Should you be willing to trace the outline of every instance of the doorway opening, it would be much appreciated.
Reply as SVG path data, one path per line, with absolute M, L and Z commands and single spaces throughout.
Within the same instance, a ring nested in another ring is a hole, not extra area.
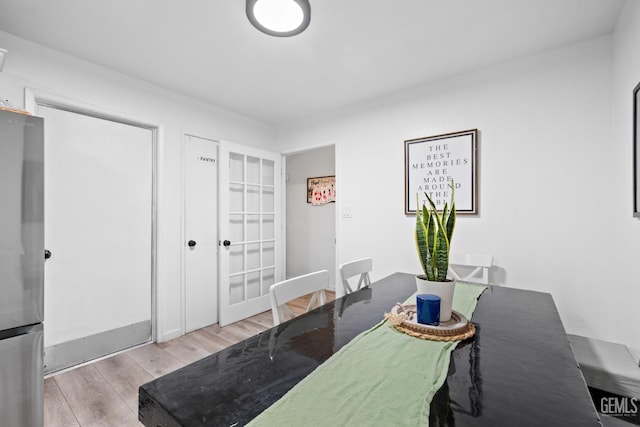
M 308 201 L 308 178 L 314 178 L 335 176 L 335 144 L 298 152 L 285 154 L 285 193 L 286 201 L 285 205 L 286 241 L 286 279 L 315 271 L 327 269 L 330 273 L 330 287 L 335 290 L 336 278 L 336 203 L 315 204 Z M 339 186 L 339 176 L 335 181 Z

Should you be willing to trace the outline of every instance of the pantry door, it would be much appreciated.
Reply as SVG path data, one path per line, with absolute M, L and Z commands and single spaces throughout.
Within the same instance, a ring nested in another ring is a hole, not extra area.
M 226 325 L 270 309 L 269 292 L 270 285 L 281 280 L 283 262 L 282 213 L 281 205 L 282 189 L 281 158 L 279 154 L 221 141 L 219 152 L 219 217 L 220 231 L 219 236 L 220 280 L 220 325 Z
M 154 228 L 154 162 L 155 130 L 115 119 L 57 107 L 38 105 L 36 114 L 45 118 L 45 244 L 49 257 L 45 262 L 45 312 L 44 316 L 45 374 L 149 341 L 152 335 L 152 299 Z
M 218 168 L 217 159 L 217 141 L 186 134 L 184 144 L 184 208 L 185 228 L 183 245 L 185 266 L 185 291 L 184 302 L 185 332 L 189 332 L 218 322 L 218 254 L 217 187 Z

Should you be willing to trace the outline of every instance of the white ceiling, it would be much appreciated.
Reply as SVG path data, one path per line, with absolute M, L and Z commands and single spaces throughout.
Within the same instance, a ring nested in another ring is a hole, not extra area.
M 307 116 L 344 107 L 468 71 L 612 32 L 625 0 L 310 0 L 312 11 L 311 24 L 305 33 L 292 38 L 270 37 L 255 30 L 245 17 L 245 0 L 54 0 L 0 0 L 0 30 L 70 54 L 121 72 L 273 124 L 280 124 Z

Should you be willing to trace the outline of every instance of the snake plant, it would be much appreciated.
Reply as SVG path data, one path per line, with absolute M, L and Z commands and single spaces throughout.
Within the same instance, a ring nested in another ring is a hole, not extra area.
M 456 221 L 455 194 L 455 184 L 451 181 L 451 202 L 445 204 L 441 212 L 438 212 L 434 203 L 427 193 L 425 192 L 429 207 L 424 203 L 421 210 L 416 202 L 416 218 L 415 239 L 418 256 L 427 280 L 431 281 L 442 282 L 446 281 L 449 262 L 450 245 Z

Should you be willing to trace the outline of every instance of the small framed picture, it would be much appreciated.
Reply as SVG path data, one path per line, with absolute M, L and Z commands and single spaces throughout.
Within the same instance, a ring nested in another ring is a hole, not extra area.
M 433 200 L 439 210 L 446 204 L 451 200 L 451 184 L 455 182 L 455 196 L 456 210 L 458 214 L 477 214 L 478 210 L 477 189 L 478 184 L 477 165 L 477 141 L 478 129 L 463 131 L 409 140 L 405 140 L 405 214 L 416 214 L 416 208 L 421 208 L 423 203 L 427 203 L 425 192 Z
M 314 205 L 323 205 L 328 203 L 335 202 L 336 189 L 335 184 L 335 176 L 327 176 L 323 177 L 307 178 L 307 203 Z
M 640 219 L 640 146 L 640 128 L 639 130 L 640 122 L 640 82 L 633 90 L 633 164 L 634 182 L 633 180 L 634 195 L 633 216 Z

